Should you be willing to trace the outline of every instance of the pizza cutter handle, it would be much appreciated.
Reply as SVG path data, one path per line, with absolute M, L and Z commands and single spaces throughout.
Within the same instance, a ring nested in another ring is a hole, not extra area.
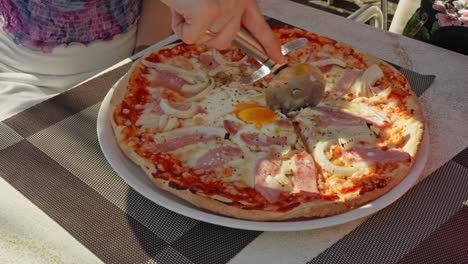
M 236 36 L 237 37 L 233 40 L 232 44 L 240 49 L 249 56 L 254 58 L 260 63 L 266 66 L 272 70 L 275 66 L 277 64 L 269 58 L 261 44 L 247 31 L 241 27 L 241 29 Z

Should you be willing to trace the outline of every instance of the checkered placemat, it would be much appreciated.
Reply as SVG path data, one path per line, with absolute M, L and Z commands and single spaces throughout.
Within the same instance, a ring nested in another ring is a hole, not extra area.
M 172 212 L 148 200 L 130 188 L 112 169 L 105 159 L 98 144 L 96 132 L 96 120 L 101 101 L 114 83 L 130 68 L 127 64 L 53 98 L 0 123 L 0 175 L 14 187 L 106 263 L 226 263 L 261 233 L 218 226 L 198 221 Z M 460 154 L 413 188 L 394 204 L 376 214 L 314 259 L 309 263 L 362 263 L 403 262 L 408 263 L 450 260 L 452 264 L 468 259 L 467 208 L 463 202 L 468 200 L 468 149 Z M 429 87 L 435 76 L 424 76 L 401 68 L 419 96 Z

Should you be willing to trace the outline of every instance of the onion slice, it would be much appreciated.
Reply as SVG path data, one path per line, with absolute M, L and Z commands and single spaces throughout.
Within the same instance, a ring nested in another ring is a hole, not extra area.
M 160 63 L 154 63 L 143 59 L 142 64 L 148 67 L 158 70 L 165 70 L 171 72 L 175 74 L 179 77 L 185 80 L 190 83 L 208 82 L 208 77 L 207 75 L 200 72 L 195 73 L 178 67 L 166 64 Z
M 203 98 L 207 96 L 214 87 L 215 85 L 215 81 L 211 78 L 209 78 L 208 83 L 204 89 L 205 90 L 202 90 L 197 94 L 193 96 L 186 99 L 185 101 L 188 102 L 193 102 L 198 101 Z
M 370 98 L 373 94 L 373 91 L 371 90 L 371 86 L 373 86 L 377 81 L 378 80 L 384 76 L 384 75 L 380 67 L 375 64 L 374 64 L 369 67 L 369 68 L 365 70 L 363 74 L 355 83 L 351 89 L 352 90 L 359 96 Z
M 390 94 L 392 91 L 391 87 L 389 87 L 383 90 L 375 96 L 368 99 L 368 103 L 371 104 L 385 103 L 388 102 L 388 98 Z
M 391 123 L 391 120 L 381 111 L 377 108 L 372 106 L 365 103 L 362 103 L 355 99 L 351 102 L 344 101 L 342 102 L 337 102 L 336 106 L 340 108 L 343 111 L 360 117 L 378 126 L 382 126 Z
M 217 63 L 221 65 L 235 66 L 239 66 L 247 61 L 247 56 L 245 56 L 241 59 L 238 61 L 228 61 L 217 51 L 213 49 L 212 48 L 211 53 Z
M 173 107 L 170 104 L 166 99 L 161 99 L 160 104 L 161 109 L 167 114 L 175 117 L 185 119 L 193 117 L 198 112 L 199 108 L 199 107 L 196 103 L 190 102 L 190 107 L 186 110 L 180 110 Z
M 366 162 L 357 162 L 353 164 L 355 166 L 350 167 L 338 166 L 334 164 L 326 157 L 325 153 L 325 149 L 331 145 L 331 141 L 323 141 L 317 143 L 313 153 L 315 160 L 321 167 L 323 169 L 334 174 L 347 176 L 351 176 L 357 172 L 365 170 L 366 166 Z
M 183 94 L 187 95 L 191 95 L 193 96 L 201 92 L 207 88 L 209 84 L 209 80 L 206 82 L 201 82 L 190 85 L 187 84 L 183 85 L 181 91 L 182 89 Z
M 159 63 L 155 63 L 143 60 L 143 64 L 148 67 L 156 69 L 165 70 L 172 72 L 181 78 L 192 84 L 186 84 L 181 88 L 183 93 L 192 96 L 187 98 L 187 101 L 191 102 L 196 101 L 204 97 L 211 91 L 215 84 L 214 79 L 210 78 L 204 73 L 201 72 L 197 74 L 177 67 L 165 64 Z
M 330 65 L 336 65 L 341 67 L 344 68 L 346 67 L 346 63 L 344 61 L 334 58 L 327 58 L 329 59 L 325 59 L 317 61 L 311 62 L 310 64 L 315 66 L 318 67 Z

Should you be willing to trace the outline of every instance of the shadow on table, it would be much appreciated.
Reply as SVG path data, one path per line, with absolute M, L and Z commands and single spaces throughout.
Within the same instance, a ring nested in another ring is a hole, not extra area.
M 261 232 L 243 230 L 220 226 L 203 222 L 178 214 L 163 207 L 145 198 L 134 190 L 129 188 L 126 201 L 127 217 L 128 223 L 134 234 L 140 246 L 139 250 L 143 249 L 147 257 L 155 259 L 159 263 L 201 263 L 205 264 L 216 263 L 226 263 L 261 233 Z
M 165 223 L 158 223 L 158 216 L 161 210 L 166 210 L 148 200 L 131 188 L 129 188 L 126 201 L 127 219 L 129 225 L 140 247 L 139 250 L 143 250 L 146 256 L 153 259 L 168 246 L 168 243 L 156 234 L 160 228 Z

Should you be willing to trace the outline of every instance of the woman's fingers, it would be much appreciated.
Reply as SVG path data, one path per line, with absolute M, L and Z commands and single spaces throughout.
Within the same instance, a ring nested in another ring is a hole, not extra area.
M 246 28 L 260 43 L 265 49 L 270 58 L 277 62 L 283 62 L 285 57 L 281 54 L 280 43 L 278 39 L 264 19 L 255 0 L 160 0 L 171 7 L 173 15 L 172 22 L 172 26 L 175 33 L 185 42 L 189 44 L 197 43 L 200 44 L 205 44 L 218 49 L 224 49 L 229 47 L 239 30 L 242 23 Z
M 205 44 L 211 47 L 213 47 L 220 50 L 226 49 L 230 47 L 233 40 L 240 29 L 241 20 L 241 16 L 234 16 L 223 28 L 220 32 L 212 36 L 212 38 L 205 42 Z
M 197 43 L 204 36 L 206 31 L 219 16 L 220 12 L 220 8 L 217 1 L 211 0 L 189 1 L 183 0 L 161 0 L 166 4 L 171 7 L 174 16 L 172 20 L 172 26 L 175 33 L 185 42 L 189 44 Z
M 249 4 L 246 9 L 242 19 L 242 23 L 246 28 L 260 43 L 264 48 L 267 53 L 271 59 L 278 63 L 284 62 L 284 57 L 281 52 L 281 45 L 277 37 L 266 22 L 260 11 L 256 1 L 249 1 L 248 0 Z
M 227 7 L 225 6 L 221 8 L 221 14 L 225 14 L 214 20 L 204 32 L 204 36 L 200 38 L 197 42 L 197 44 L 205 44 L 212 47 L 219 49 L 226 45 L 221 45 L 219 40 L 219 36 L 225 36 L 227 29 L 230 25 L 231 21 L 240 15 L 235 14 L 239 12 L 233 7 Z M 214 38 L 217 41 L 213 41 Z M 240 23 L 240 21 L 237 22 Z

